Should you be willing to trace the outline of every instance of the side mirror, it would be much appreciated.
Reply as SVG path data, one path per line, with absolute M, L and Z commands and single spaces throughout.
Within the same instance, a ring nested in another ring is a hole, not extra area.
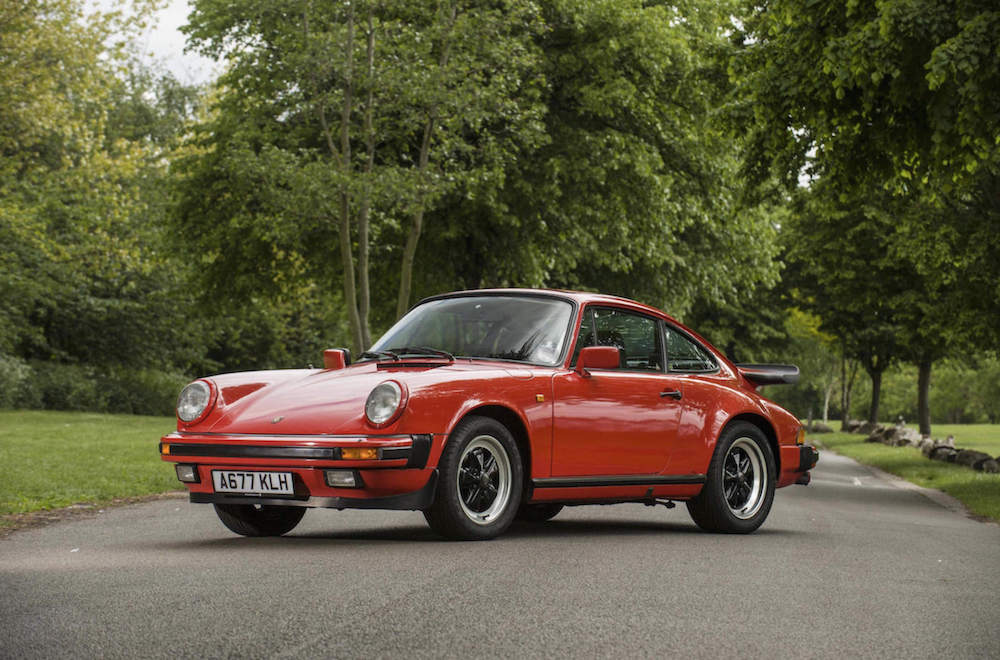
M 324 368 L 330 370 L 342 369 L 351 364 L 351 357 L 349 349 L 326 349 L 323 354 Z
M 618 347 L 608 346 L 590 346 L 582 349 L 579 353 L 575 370 L 579 374 L 584 377 L 590 377 L 589 368 L 598 369 L 617 369 L 620 365 L 620 353 Z

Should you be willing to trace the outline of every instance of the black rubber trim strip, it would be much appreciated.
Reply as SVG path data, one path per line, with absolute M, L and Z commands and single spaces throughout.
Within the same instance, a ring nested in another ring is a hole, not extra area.
M 342 460 L 341 447 L 315 447 L 205 444 L 183 443 L 160 443 L 160 451 L 162 455 L 163 444 L 169 444 L 170 450 L 168 456 L 189 457 L 301 459 Z M 407 460 L 407 468 L 425 468 L 429 456 L 432 435 L 414 435 L 412 448 L 408 446 L 379 448 L 379 460 Z
M 298 438 L 306 440 L 347 440 L 356 441 L 360 439 L 395 439 L 404 440 L 410 438 L 408 434 L 391 433 L 387 434 L 376 434 L 372 433 L 358 434 L 318 434 L 264 433 L 236 433 L 201 431 L 196 432 L 186 431 L 174 431 L 164 437 L 172 438 L 177 437 L 233 437 L 247 439 L 292 438 Z
M 255 445 L 231 445 L 168 443 L 170 448 L 168 456 L 185 457 L 255 458 L 341 460 L 340 447 L 263 446 Z
M 422 469 L 426 467 L 430 454 L 432 443 L 432 435 L 427 434 L 421 435 L 412 435 L 412 449 L 406 467 Z
M 612 476 L 578 477 L 560 477 L 533 479 L 533 488 L 564 488 L 587 487 L 676 485 L 703 484 L 706 479 L 705 475 L 699 474 L 691 474 L 687 475 L 634 475 Z
M 796 365 L 776 364 L 760 364 L 738 363 L 735 365 L 742 376 L 756 386 L 784 384 L 795 384 L 799 381 L 800 371 Z
M 435 469 L 431 474 L 426 485 L 419 490 L 394 496 L 370 498 L 319 497 L 297 498 L 266 498 L 254 496 L 243 496 L 220 493 L 208 493 L 194 492 L 190 493 L 190 502 L 197 503 L 292 506 L 318 508 L 349 509 L 426 510 L 432 505 L 435 497 L 438 474 Z
M 813 468 L 818 461 L 819 455 L 818 451 L 813 447 L 809 445 L 804 445 L 799 447 L 800 454 L 797 472 L 804 472 Z

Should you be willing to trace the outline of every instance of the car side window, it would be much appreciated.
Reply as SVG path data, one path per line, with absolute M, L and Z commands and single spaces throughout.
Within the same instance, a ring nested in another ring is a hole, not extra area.
M 718 366 L 715 360 L 710 353 L 674 328 L 665 324 L 664 329 L 665 344 L 667 352 L 669 371 L 676 372 L 711 372 L 717 370 Z
M 657 334 L 657 321 L 652 318 L 612 308 L 596 308 L 593 310 L 596 345 L 618 347 L 620 354 L 620 369 L 633 371 L 662 371 L 662 354 Z

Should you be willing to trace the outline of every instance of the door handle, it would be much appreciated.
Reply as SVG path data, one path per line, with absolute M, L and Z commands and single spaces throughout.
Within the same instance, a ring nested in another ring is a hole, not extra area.
M 678 401 L 682 399 L 682 392 L 679 390 L 673 390 L 669 391 L 663 391 L 659 394 L 661 398 L 668 397 L 672 398 Z

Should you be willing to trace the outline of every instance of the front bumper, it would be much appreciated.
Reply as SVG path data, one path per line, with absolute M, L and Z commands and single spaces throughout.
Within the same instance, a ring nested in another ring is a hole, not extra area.
M 336 508 L 399 509 L 403 510 L 426 509 L 432 503 L 437 479 L 436 464 L 445 440 L 444 434 L 428 434 L 369 436 L 310 436 L 192 433 L 174 432 L 163 437 L 159 446 L 162 460 L 193 467 L 195 480 L 183 482 L 189 491 L 192 502 L 207 503 L 252 504 Z M 217 470 L 284 472 L 291 474 L 294 492 L 288 495 L 272 494 L 243 494 L 214 491 L 212 473 Z M 359 487 L 334 487 L 327 484 L 323 474 L 330 469 L 356 472 Z M 362 449 L 375 456 L 369 459 L 346 458 L 350 450 Z
M 186 463 L 215 458 L 242 464 L 244 460 L 303 461 L 331 467 L 403 468 L 425 468 L 430 455 L 434 436 L 430 434 L 422 434 L 387 436 L 292 436 L 187 434 L 178 432 L 162 437 L 160 445 L 160 453 L 163 460 Z M 372 460 L 343 460 L 343 449 L 376 449 L 378 458 Z
M 353 497 L 323 497 L 311 496 L 304 499 L 283 497 L 262 497 L 209 492 L 190 492 L 190 501 L 194 503 L 271 505 L 343 509 L 424 510 L 433 505 L 438 475 L 437 470 L 432 470 L 425 486 L 415 491 L 395 495 L 365 498 Z

